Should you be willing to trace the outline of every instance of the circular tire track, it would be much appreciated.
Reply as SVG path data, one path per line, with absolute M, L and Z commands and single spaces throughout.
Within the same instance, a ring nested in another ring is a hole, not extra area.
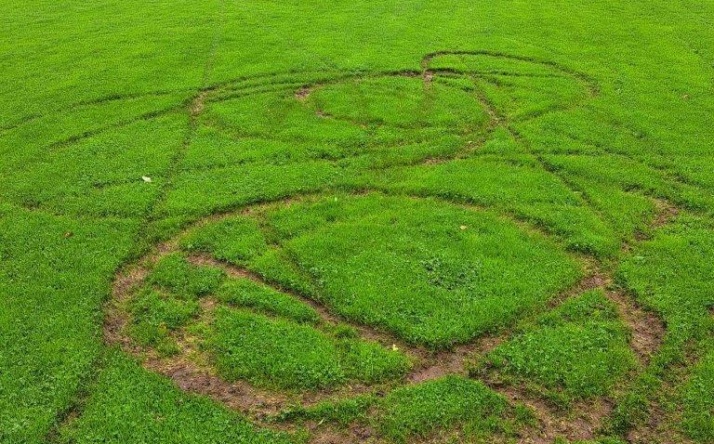
M 147 369 L 161 373 L 174 380 L 180 389 L 206 395 L 259 421 L 274 415 L 290 403 L 298 402 L 307 405 L 326 399 L 370 392 L 370 387 L 356 385 L 328 393 L 308 394 L 297 398 L 257 389 L 244 382 L 228 383 L 206 368 L 202 368 L 181 355 L 167 360 L 137 348 L 123 332 L 129 318 L 118 308 L 144 280 L 150 266 L 163 256 L 177 250 L 176 241 L 157 246 L 141 259 L 124 267 L 114 281 L 112 300 L 108 304 L 104 333 L 107 344 L 116 344 L 129 353 L 144 357 L 143 364 Z M 317 89 L 337 83 L 388 77 L 420 78 L 427 94 L 439 76 L 461 76 L 478 77 L 479 73 L 431 67 L 432 60 L 441 56 L 481 56 L 514 60 L 546 66 L 584 85 L 589 98 L 599 93 L 598 85 L 588 76 L 550 62 L 490 52 L 445 51 L 428 54 L 421 62 L 421 71 L 408 70 L 369 74 L 344 74 L 332 77 L 312 73 L 317 79 L 311 82 L 290 79 L 299 76 L 294 73 L 245 78 L 203 88 L 186 106 L 193 129 L 200 124 L 200 118 L 211 104 L 266 93 L 291 93 L 297 101 L 306 102 Z M 587 439 L 595 437 L 612 407 L 612 400 L 596 399 L 579 405 L 566 417 L 540 400 L 513 387 L 490 386 L 512 402 L 522 403 L 533 408 L 541 428 L 531 432 L 520 442 L 529 443 L 552 442 L 557 436 L 572 439 Z M 591 269 L 578 285 L 553 298 L 552 307 L 586 290 L 600 288 L 617 306 L 623 321 L 632 331 L 631 346 L 643 366 L 662 343 L 663 327 L 660 320 L 640 307 L 629 297 L 613 287 L 612 278 L 594 258 L 588 258 Z M 403 383 L 417 383 L 450 374 L 467 374 L 467 361 L 471 356 L 487 353 L 510 336 L 509 332 L 479 338 L 468 344 L 457 346 L 452 350 L 435 353 L 406 344 L 392 335 L 369 327 L 352 323 L 363 337 L 385 344 L 396 344 L 418 363 Z M 484 143 L 495 128 L 505 127 L 520 144 L 527 147 L 528 143 L 483 92 L 475 88 L 471 92 L 488 114 L 487 128 L 476 146 L 470 145 L 449 157 L 437 159 L 443 163 L 467 155 Z M 256 274 L 205 256 L 189 256 L 190 262 L 220 268 L 230 276 L 240 276 L 271 285 Z M 325 323 L 346 322 L 311 299 L 293 292 L 289 293 L 314 307 Z M 148 214 L 147 222 L 156 218 L 155 210 L 170 191 L 168 185 Z M 549 109 L 528 118 L 533 119 L 556 109 Z M 282 201 L 288 201 L 305 194 L 297 193 Z M 208 311 L 212 302 L 209 297 L 204 303 Z M 430 163 L 435 159 L 423 159 L 422 163 Z M 173 169 L 182 155 L 177 154 Z M 191 143 L 189 135 L 183 150 Z M 248 206 L 226 214 L 244 211 Z M 204 220 L 215 220 L 216 216 L 210 216 Z M 547 165 L 541 161 L 542 168 L 548 170 Z M 323 113 L 324 118 L 336 118 Z

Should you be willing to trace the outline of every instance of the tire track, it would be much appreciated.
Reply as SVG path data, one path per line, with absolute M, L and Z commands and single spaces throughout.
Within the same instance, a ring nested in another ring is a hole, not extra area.
M 449 350 L 435 353 L 403 342 L 391 334 L 375 328 L 351 322 L 331 312 L 314 299 L 275 285 L 256 273 L 222 262 L 205 255 L 189 255 L 188 260 L 193 264 L 221 268 L 229 277 L 250 279 L 289 295 L 311 306 L 326 324 L 346 323 L 356 328 L 362 338 L 388 345 L 396 345 L 418 363 L 401 384 L 414 384 L 450 374 L 469 375 L 469 360 L 478 355 L 485 355 L 513 335 L 512 331 L 500 331 L 491 335 L 485 335 Z M 181 357 L 167 361 L 147 352 L 144 367 L 168 376 L 183 390 L 206 395 L 230 407 L 241 411 L 257 421 L 264 422 L 291 403 L 311 405 L 318 401 L 373 392 L 376 388 L 357 385 L 325 393 L 296 396 L 259 390 L 244 382 L 227 383 L 209 369 Z M 202 88 L 188 106 L 189 122 L 185 142 L 172 161 L 166 183 L 151 209 L 147 212 L 146 225 L 156 219 L 156 209 L 165 199 L 178 172 L 178 167 L 190 143 L 206 105 L 265 92 L 294 91 L 296 100 L 304 101 L 318 88 L 343 81 L 380 76 L 396 76 L 421 77 L 426 91 L 437 76 L 451 72 L 429 68 L 432 59 L 441 55 L 485 55 L 532 62 L 559 69 L 586 85 L 591 98 L 599 93 L 599 86 L 586 75 L 550 62 L 489 52 L 446 51 L 429 54 L 421 62 L 422 71 L 403 70 L 367 76 L 349 75 L 314 83 L 286 82 L 267 87 L 250 85 L 241 91 L 240 81 Z M 607 396 L 582 403 L 565 415 L 542 400 L 518 388 L 502 386 L 485 378 L 488 384 L 512 403 L 528 405 L 535 413 L 541 429 L 529 431 L 520 443 L 551 443 L 557 436 L 572 439 L 590 439 L 597 436 L 604 420 L 612 413 L 613 403 Z M 552 308 L 584 291 L 600 288 L 617 307 L 621 320 L 633 333 L 629 344 L 643 367 L 661 344 L 664 328 L 659 318 L 641 307 L 629 296 L 614 286 L 609 264 L 605 266 L 594 258 L 588 258 L 589 268 L 584 278 L 570 289 L 553 298 L 548 307 Z M 112 301 L 108 306 L 105 327 L 105 339 L 108 344 L 117 344 L 130 354 L 142 354 L 122 332 L 128 320 L 120 305 L 146 277 L 148 268 L 160 258 L 177 250 L 177 244 L 173 241 L 159 245 L 138 262 L 121 269 L 115 281 Z M 537 160 L 542 169 L 551 173 L 587 207 L 603 218 L 596 206 L 562 174 L 550 167 L 546 159 L 534 152 L 529 143 L 477 86 L 471 90 L 489 115 L 488 131 L 502 127 Z M 329 188 L 320 193 L 298 193 L 290 197 L 223 209 L 193 224 L 197 226 L 261 206 L 286 203 L 335 191 Z M 204 301 L 204 311 L 210 313 L 215 302 L 209 298 Z M 468 156 L 475 148 L 467 145 L 458 155 Z M 668 223 L 667 217 L 658 213 L 654 223 Z M 464 205 L 452 199 L 440 199 L 453 205 Z M 442 162 L 454 160 L 456 156 L 437 160 Z M 191 351 L 190 341 L 183 341 L 187 350 Z M 138 237 L 146 238 L 145 228 Z M 382 390 L 392 387 L 388 385 L 377 388 Z M 530 226 L 534 230 L 543 233 L 538 227 Z M 395 192 L 394 196 L 409 197 Z M 427 163 L 434 160 L 426 159 L 420 162 Z M 504 210 L 496 209 L 503 216 Z M 554 108 L 545 113 L 559 110 Z

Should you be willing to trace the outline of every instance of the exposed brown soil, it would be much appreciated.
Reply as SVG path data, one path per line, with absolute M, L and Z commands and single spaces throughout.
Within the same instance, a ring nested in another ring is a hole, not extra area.
M 634 302 L 631 297 L 621 292 L 615 291 L 607 291 L 607 296 L 618 308 L 619 315 L 623 321 L 629 328 L 631 332 L 630 346 L 637 356 L 642 365 L 647 365 L 653 354 L 661 347 L 665 332 L 665 326 L 662 320 L 652 312 L 645 310 Z
M 377 443 L 374 430 L 367 426 L 357 425 L 353 425 L 344 430 L 339 430 L 325 424 L 310 424 L 308 428 L 310 432 L 310 444 L 354 444 L 367 442 L 372 443 Z
M 429 354 L 423 352 L 421 363 L 408 375 L 407 380 L 411 383 L 419 383 L 449 375 L 467 375 L 467 367 L 469 358 L 478 352 L 483 352 L 486 348 L 486 344 L 497 341 L 492 338 L 486 338 L 469 345 L 456 346 L 453 350 Z
M 651 223 L 651 228 L 656 229 L 668 224 L 678 216 L 680 212 L 679 208 L 666 201 L 662 199 L 655 199 L 656 209 L 656 214 L 655 218 Z
M 189 110 L 191 117 L 194 118 L 198 117 L 202 113 L 205 108 L 206 99 L 208 95 L 208 91 L 202 91 L 197 95 L 191 103 Z
M 311 93 L 311 89 L 306 87 L 302 87 L 295 92 L 295 98 L 299 101 L 304 102 L 308 98 Z
M 524 444 L 551 444 L 558 438 L 565 439 L 570 442 L 593 439 L 597 434 L 602 424 L 602 420 L 612 412 L 613 406 L 609 400 L 599 399 L 577 403 L 567 410 L 562 410 L 555 408 L 536 396 L 531 395 L 525 391 L 515 387 L 499 387 L 497 383 L 489 382 L 489 386 L 504 396 L 513 404 L 523 404 L 529 407 L 534 414 L 538 424 L 522 435 L 518 442 Z
M 658 388 L 657 394 L 649 400 L 649 404 L 646 411 L 647 415 L 644 421 L 637 423 L 627 434 L 627 442 L 633 444 L 695 444 L 693 440 L 685 436 L 677 425 L 682 424 L 684 411 L 672 409 L 672 406 L 678 404 L 669 404 L 681 394 L 677 387 L 684 381 L 689 380 L 692 371 L 702 357 L 702 351 L 694 341 L 684 345 L 684 360 L 668 368 L 669 373 Z
M 182 390 L 207 396 L 231 408 L 241 412 L 255 419 L 260 420 L 277 413 L 287 405 L 288 398 L 279 394 L 261 391 L 244 382 L 227 382 L 221 378 L 188 362 L 179 360 L 171 360 L 167 363 L 162 360 L 148 359 L 143 363 L 146 368 L 155 371 L 168 377 Z

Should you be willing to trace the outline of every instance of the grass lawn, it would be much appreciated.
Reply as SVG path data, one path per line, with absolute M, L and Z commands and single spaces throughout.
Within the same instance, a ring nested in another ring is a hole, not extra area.
M 714 439 L 714 5 L 711 1 L 550 1 L 282 1 L 171 0 L 155 2 L 39 0 L 23 4 L 0 0 L 0 325 L 0 443 L 494 443 L 713 443 Z

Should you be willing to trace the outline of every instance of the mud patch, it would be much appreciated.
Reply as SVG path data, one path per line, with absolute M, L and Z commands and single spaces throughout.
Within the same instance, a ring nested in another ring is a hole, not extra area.
M 593 439 L 601 429 L 605 418 L 609 416 L 613 409 L 613 403 L 606 399 L 596 399 L 592 401 L 578 403 L 567 410 L 559 410 L 540 399 L 518 388 L 511 387 L 503 388 L 492 382 L 488 385 L 504 396 L 513 404 L 521 404 L 527 406 L 534 414 L 538 425 L 530 429 L 518 442 L 525 444 L 552 444 L 558 439 L 564 439 L 568 442 L 583 441 Z

